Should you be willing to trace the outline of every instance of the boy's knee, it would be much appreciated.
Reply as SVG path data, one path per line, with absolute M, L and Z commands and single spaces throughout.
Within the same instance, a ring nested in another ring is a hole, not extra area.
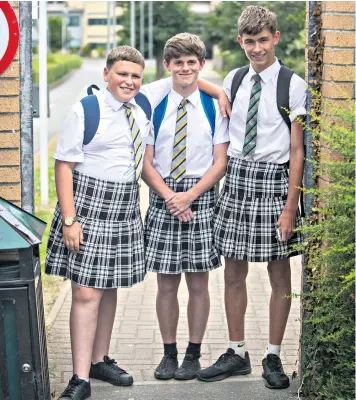
M 244 285 L 245 285 L 248 272 L 248 267 L 247 262 L 240 262 L 236 261 L 235 263 L 231 264 L 226 263 L 225 269 L 224 272 L 225 286 L 231 287 L 229 286 L 240 287 Z
M 76 285 L 72 285 L 72 302 L 85 304 L 92 303 L 100 302 L 100 300 L 103 294 L 103 290 L 99 289 L 84 287 Z
M 189 295 L 196 296 L 198 296 L 208 292 L 208 273 L 191 273 L 190 275 L 186 274 L 187 288 L 188 286 Z
M 174 276 L 158 276 L 157 282 L 158 286 L 158 293 L 161 295 L 176 295 L 178 291 L 180 280 L 181 279 L 177 279 L 177 277 L 173 275 Z

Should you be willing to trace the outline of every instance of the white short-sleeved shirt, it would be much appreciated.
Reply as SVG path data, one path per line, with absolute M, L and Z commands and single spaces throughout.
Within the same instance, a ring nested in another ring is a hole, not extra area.
M 186 178 L 201 178 L 213 164 L 213 145 L 229 142 L 228 129 L 228 119 L 221 116 L 216 99 L 214 102 L 216 110 L 215 129 L 214 138 L 212 135 L 211 127 L 204 111 L 198 88 L 187 98 L 190 102 L 186 105 L 187 113 L 187 129 Z M 153 166 L 163 179 L 169 176 L 172 162 L 174 140 L 176 125 L 177 109 L 183 97 L 172 89 L 168 96 L 166 112 L 159 131 L 156 142 L 152 128 L 146 143 L 155 146 Z
M 123 103 L 119 101 L 106 89 L 102 89 L 96 93 L 100 109 L 100 120 L 97 132 L 88 145 L 83 145 L 84 131 L 84 111 L 81 102 L 75 103 L 69 112 L 63 124 L 58 140 L 54 156 L 58 160 L 76 163 L 74 169 L 83 174 L 99 179 L 115 182 L 129 182 L 135 180 L 135 161 L 134 157 L 132 135 L 126 115 L 126 111 L 123 107 Z M 157 83 L 149 84 L 144 92 L 151 104 L 152 108 L 156 106 L 169 91 L 172 85 L 171 79 L 167 78 Z M 140 128 L 141 137 L 145 141 L 150 130 L 151 122 L 147 120 L 145 113 L 136 103 L 134 98 L 130 102 L 137 123 Z
M 280 164 L 288 162 L 290 157 L 290 132 L 278 110 L 276 96 L 278 74 L 280 69 L 280 65 L 277 59 L 272 65 L 260 73 L 262 89 L 259 105 L 257 123 L 257 133 L 256 148 L 251 156 L 244 157 L 242 153 L 250 94 L 254 82 L 252 76 L 256 74 L 251 65 L 248 72 L 242 81 L 236 95 L 232 109 L 232 113 L 229 126 L 229 131 L 230 143 L 228 151 L 228 155 L 232 157 L 243 158 L 249 160 L 270 162 Z M 289 97 L 290 109 L 289 119 L 293 122 L 297 116 L 306 114 L 305 104 L 306 100 L 306 82 L 294 73 L 290 83 Z M 238 69 L 235 69 L 228 74 L 224 81 L 223 88 L 229 99 L 231 100 L 231 86 L 234 75 Z

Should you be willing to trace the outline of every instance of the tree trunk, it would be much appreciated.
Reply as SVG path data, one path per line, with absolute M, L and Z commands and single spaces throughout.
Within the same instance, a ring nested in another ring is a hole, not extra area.
M 156 56 L 156 79 L 160 79 L 164 76 L 164 72 L 163 57 L 163 53 L 161 53 Z

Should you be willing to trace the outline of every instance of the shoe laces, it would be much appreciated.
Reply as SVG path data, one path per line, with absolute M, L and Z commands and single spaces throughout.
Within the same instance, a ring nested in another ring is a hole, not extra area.
M 65 395 L 65 396 L 75 394 L 76 390 L 80 383 L 80 381 L 77 375 L 74 375 L 69 382 L 68 386 L 62 394 L 62 396 Z
M 228 349 L 226 353 L 222 354 L 218 359 L 213 365 L 218 367 L 222 364 L 225 364 L 230 357 L 235 354 L 234 353 L 232 349 L 232 351 L 228 351 L 231 349 Z
M 188 354 L 185 357 L 181 366 L 181 368 L 185 370 L 189 370 L 191 366 L 194 362 L 196 360 L 200 358 L 200 355 Z
M 127 373 L 127 372 L 118 366 L 116 361 L 115 359 L 111 359 L 107 356 L 104 356 L 104 362 L 107 366 L 109 368 L 119 372 L 121 374 Z
M 267 357 L 267 365 L 269 369 L 273 372 L 279 372 L 283 373 L 279 357 L 277 355 L 273 354 L 268 354 Z
M 159 368 L 164 368 L 168 365 L 166 364 L 170 364 L 176 359 L 176 355 L 172 353 L 171 353 L 164 355 L 164 356 L 161 361 L 159 365 Z

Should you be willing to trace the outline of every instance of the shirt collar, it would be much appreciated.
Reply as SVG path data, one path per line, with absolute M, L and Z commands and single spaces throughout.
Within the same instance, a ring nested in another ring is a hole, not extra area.
M 187 97 L 187 100 L 195 107 L 197 106 L 199 99 L 199 89 L 197 88 L 194 92 Z M 173 100 L 177 106 L 178 107 L 181 102 L 183 98 L 184 97 L 172 89 L 171 90 L 171 96 Z
M 122 107 L 124 103 L 116 99 L 108 89 L 106 88 L 103 93 L 104 99 L 107 104 L 115 111 L 117 111 Z M 136 103 L 134 98 L 132 98 L 129 103 L 127 104 L 136 106 Z
M 279 73 L 280 67 L 281 67 L 279 62 L 277 58 L 275 56 L 275 62 L 270 66 L 261 72 L 259 74 L 263 82 L 266 83 Z M 250 65 L 248 76 L 249 80 L 251 80 L 252 76 L 258 73 L 254 71 L 254 70 L 252 66 Z

